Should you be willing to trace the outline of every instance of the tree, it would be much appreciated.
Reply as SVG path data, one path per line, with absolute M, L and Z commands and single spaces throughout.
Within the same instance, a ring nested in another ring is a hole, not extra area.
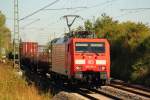
M 93 23 L 89 20 L 88 20 L 84 22 L 84 26 L 86 31 L 90 31 L 93 32 L 94 30 Z
M 0 27 L 1 27 L 5 24 L 6 18 L 5 17 L 1 12 L 0 10 Z
M 11 36 L 10 31 L 5 25 L 6 18 L 5 17 L 1 12 L 0 10 L 0 55 L 2 55 L 2 51 L 8 52 L 10 48 Z

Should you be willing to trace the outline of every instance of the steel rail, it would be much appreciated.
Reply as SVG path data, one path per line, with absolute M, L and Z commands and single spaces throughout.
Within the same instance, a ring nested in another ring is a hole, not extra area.
M 139 88 L 138 90 L 134 88 L 129 87 L 121 85 L 119 86 L 115 84 L 110 84 L 107 86 L 109 86 L 119 89 L 124 90 L 128 92 L 129 92 L 140 95 L 140 96 L 144 96 L 145 97 L 150 98 L 150 93 L 144 93 L 139 91 Z M 144 92 L 145 92 L 145 91 L 144 90 Z

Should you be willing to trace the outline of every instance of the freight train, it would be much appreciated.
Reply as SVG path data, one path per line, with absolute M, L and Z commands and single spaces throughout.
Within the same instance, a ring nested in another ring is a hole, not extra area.
M 20 44 L 22 45 L 20 50 L 22 51 L 21 54 L 22 63 L 29 63 L 27 64 L 37 66 L 32 68 L 32 69 L 36 70 L 43 69 L 44 71 L 48 71 L 48 74 L 49 72 L 51 78 L 57 80 L 68 80 L 72 82 L 79 82 L 97 85 L 99 85 L 103 83 L 109 82 L 110 76 L 110 47 L 109 43 L 107 39 L 95 38 L 94 34 L 90 32 L 84 31 L 80 31 L 76 32 L 72 32 L 72 34 L 67 34 L 63 37 L 61 38 L 57 38 L 51 41 L 50 48 L 52 49 L 48 50 L 51 52 L 44 52 L 37 53 L 39 52 L 38 47 L 39 49 L 38 44 L 34 43 L 33 44 L 35 45 L 31 46 L 30 47 L 28 43 L 24 43 Z M 26 53 L 23 51 L 27 50 Z M 27 47 L 28 48 L 30 49 L 28 51 Z
M 45 51 L 45 47 L 44 45 L 40 45 L 36 42 L 21 42 L 20 45 L 20 62 L 22 66 L 20 66 L 24 69 L 25 68 L 33 72 L 39 72 L 44 74 L 48 72 L 50 64 L 51 61 L 49 57 L 50 53 Z M 26 67 L 23 67 L 24 66 Z

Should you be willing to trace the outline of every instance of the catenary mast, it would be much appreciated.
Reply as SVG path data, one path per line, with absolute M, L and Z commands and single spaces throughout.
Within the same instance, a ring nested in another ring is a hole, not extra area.
M 19 58 L 20 60 L 19 47 L 20 38 L 19 31 L 19 13 L 18 4 L 18 0 L 14 0 L 14 32 L 13 43 L 14 57 L 14 65 L 13 63 L 14 67 L 17 61 L 20 67 L 20 62 Z M 16 56 L 17 54 L 18 56 L 19 57 Z

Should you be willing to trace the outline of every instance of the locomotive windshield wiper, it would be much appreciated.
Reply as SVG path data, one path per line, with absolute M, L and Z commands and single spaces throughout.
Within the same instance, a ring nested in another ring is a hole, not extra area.
M 88 53 L 88 51 L 82 51 L 82 53 Z

